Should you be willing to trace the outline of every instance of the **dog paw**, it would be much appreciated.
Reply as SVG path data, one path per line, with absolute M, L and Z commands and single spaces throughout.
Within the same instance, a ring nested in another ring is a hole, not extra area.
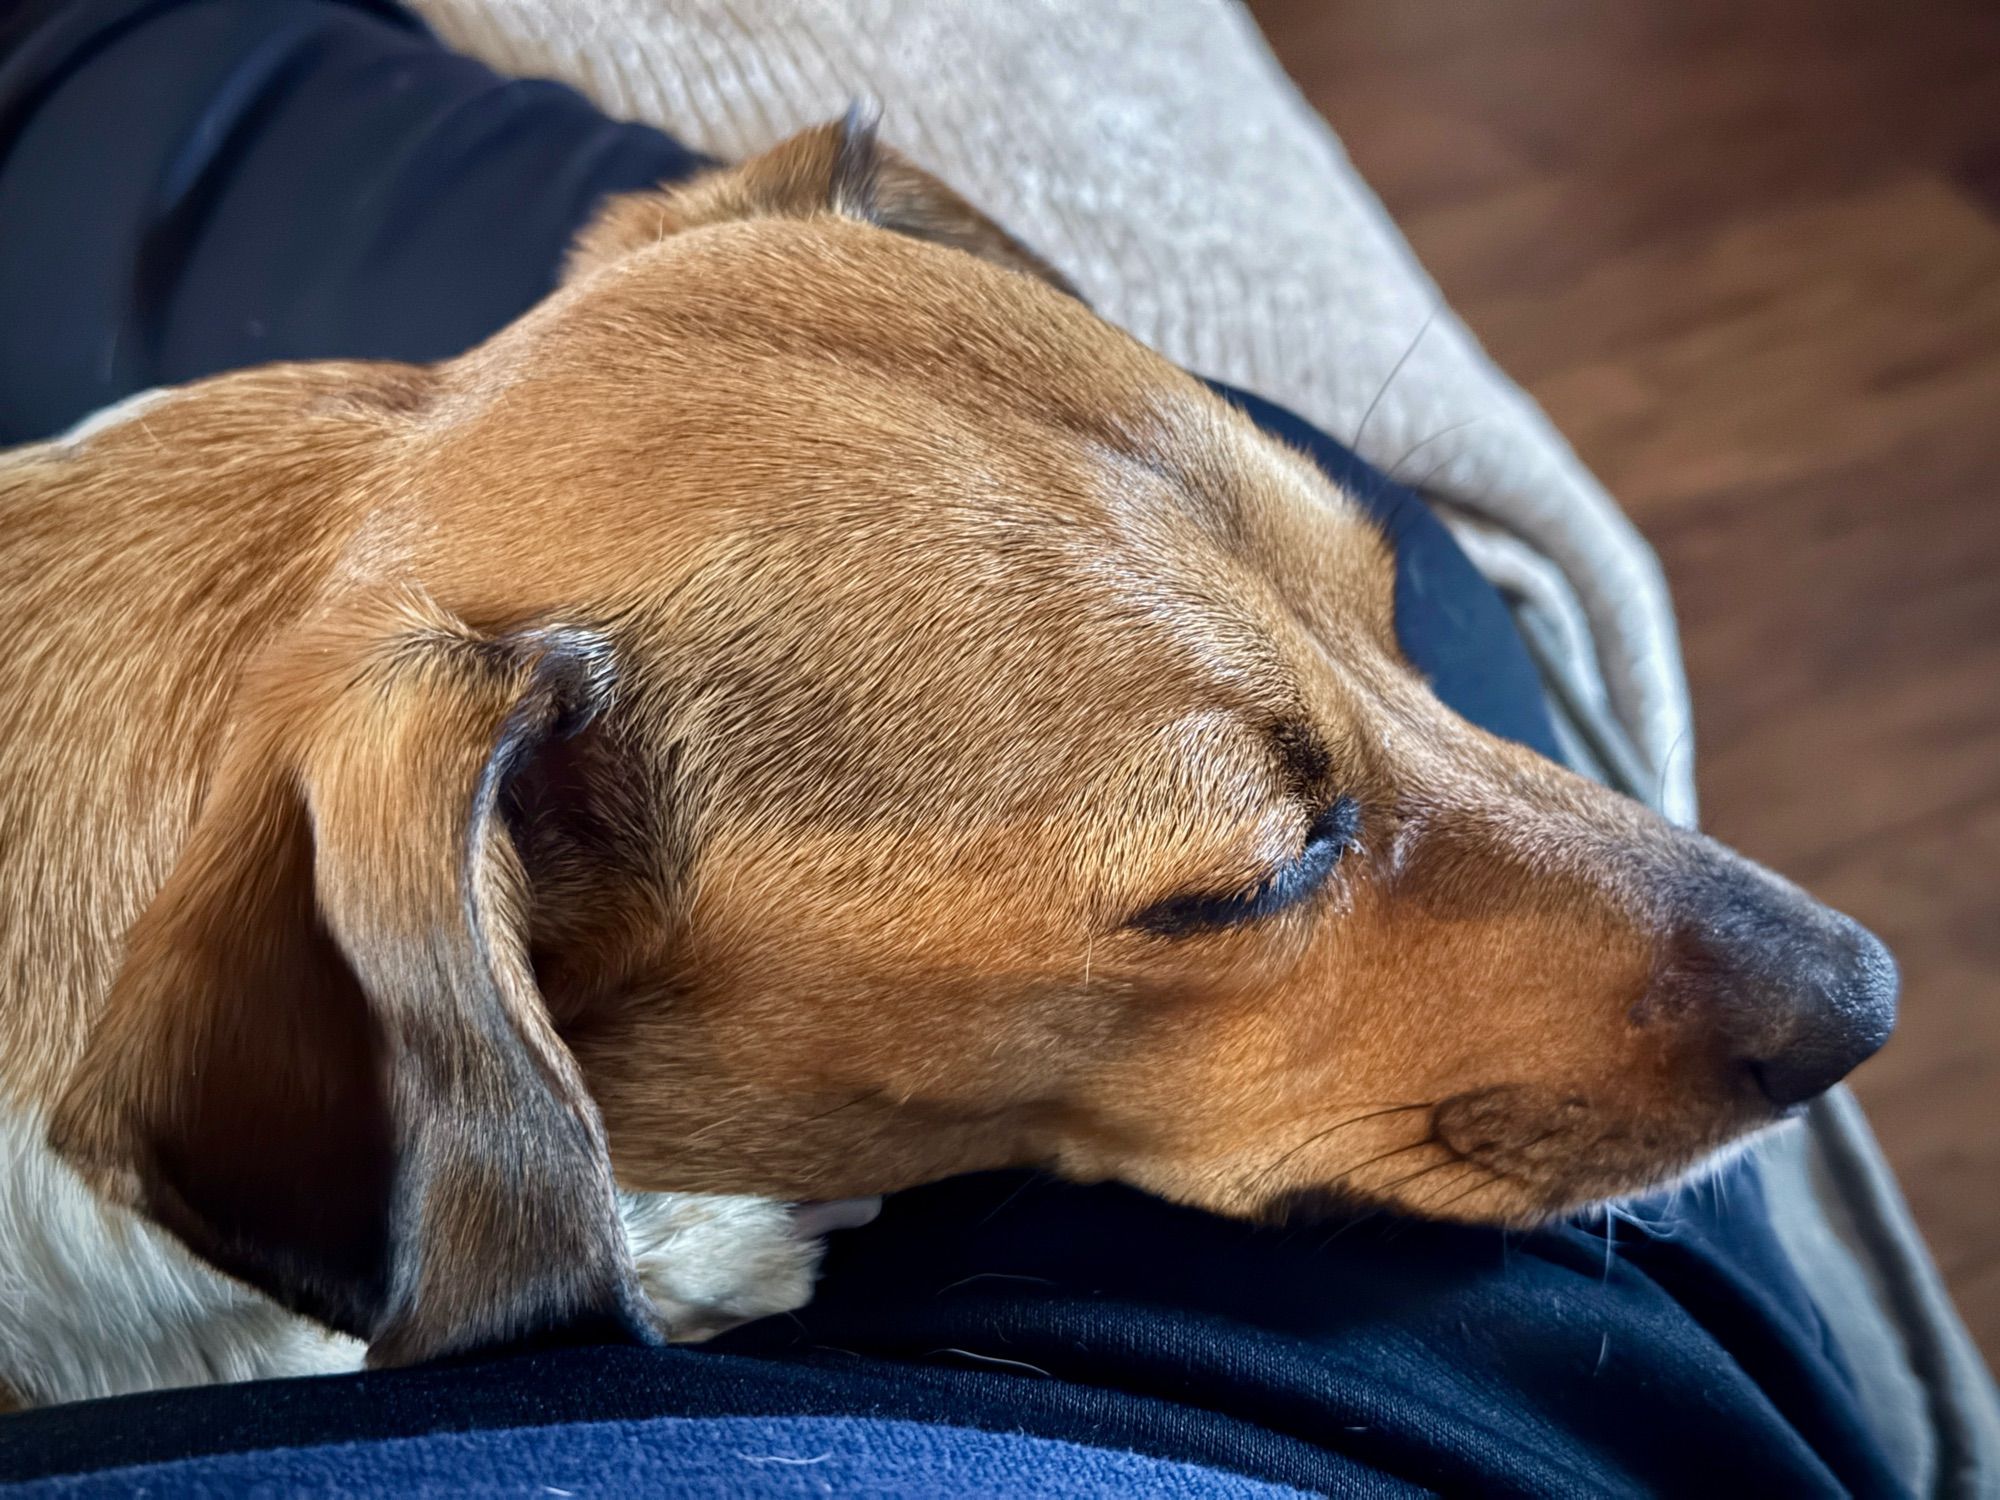
M 827 1232 L 868 1222 L 880 1200 L 855 1200 L 795 1207 L 762 1198 L 662 1193 L 620 1193 L 619 1208 L 641 1284 L 677 1341 L 698 1341 L 755 1318 L 796 1310 L 810 1299 Z

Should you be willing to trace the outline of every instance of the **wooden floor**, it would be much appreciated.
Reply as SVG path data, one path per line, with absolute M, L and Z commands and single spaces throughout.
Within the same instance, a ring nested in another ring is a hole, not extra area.
M 1676 593 L 1694 699 L 1706 826 L 1869 924 L 1895 948 L 1905 970 L 1905 1017 L 1896 1039 L 1854 1080 L 1967 1319 L 1992 1361 L 2000 1362 L 2000 6 L 1979 0 L 1252 0 L 1278 55 L 1333 126 L 1455 306 L 1505 367 L 1538 398 L 1660 551 Z

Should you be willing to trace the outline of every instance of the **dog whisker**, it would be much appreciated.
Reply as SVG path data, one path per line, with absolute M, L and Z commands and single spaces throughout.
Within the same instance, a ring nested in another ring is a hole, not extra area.
M 1406 1186 L 1442 1169 L 1463 1164 L 1465 1160 L 1452 1153 L 1443 1160 L 1429 1165 L 1385 1185 L 1376 1191 L 1385 1194 Z M 1435 1145 L 1442 1144 L 1434 1139 L 1427 1139 L 1417 1145 Z
M 1429 466 L 1419 478 L 1406 482 L 1406 488 L 1422 495 L 1432 480 L 1458 456 L 1455 452 L 1448 451 Z M 1454 499 L 1462 498 L 1454 495 Z
M 1444 1144 L 1433 1134 L 1427 1133 L 1424 1138 L 1381 1153 L 1349 1168 L 1324 1185 L 1324 1191 L 1336 1192 L 1356 1174 L 1368 1168 L 1407 1153 Z M 1377 1192 L 1386 1192 L 1418 1178 L 1439 1167 L 1452 1164 L 1452 1158 L 1444 1162 L 1436 1163 L 1389 1184 Z M 1357 1217 L 1355 1223 L 1382 1210 L 1378 1206 Z
M 1384 472 L 1387 479 L 1395 483 L 1403 466 L 1419 451 L 1442 439 L 1486 420 L 1480 416 L 1474 416 L 1448 424 L 1414 443 L 1391 465 Z
M 1664 1212 L 1660 1218 L 1650 1220 L 1628 1207 L 1622 1207 L 1616 1203 L 1608 1202 L 1603 1206 L 1608 1220 L 1622 1219 L 1649 1236 L 1664 1238 L 1670 1237 L 1672 1230 L 1672 1211 Z M 1676 1198 L 1680 1190 L 1676 1188 Z
M 1035 1174 L 1026 1175 L 1001 1201 L 978 1221 L 978 1226 L 983 1226 L 997 1217 L 1033 1185 L 1046 1180 Z
M 1279 1156 L 1256 1174 L 1246 1186 L 1246 1193 L 1254 1195 L 1268 1179 L 1281 1170 L 1298 1155 L 1342 1130 L 1370 1120 L 1431 1107 L 1430 1102 L 1421 1102 L 1389 1105 L 1345 1118 L 1314 1132 Z
M 1657 808 L 1663 804 L 1667 782 L 1677 758 L 1691 735 L 1691 729 L 1683 728 L 1671 743 L 1668 752 L 1661 760 L 1651 801 L 1651 805 Z
M 1424 1205 L 1426 1212 L 1438 1213 L 1481 1189 L 1499 1183 L 1502 1179 L 1490 1169 L 1475 1161 L 1461 1159 L 1463 1165 L 1471 1168 L 1476 1175 L 1474 1181 L 1441 1201 Z
M 1362 443 L 1370 421 L 1384 398 L 1422 342 L 1442 310 L 1442 302 L 1434 302 L 1409 344 L 1393 365 L 1360 419 L 1349 445 L 1357 453 L 1363 453 Z

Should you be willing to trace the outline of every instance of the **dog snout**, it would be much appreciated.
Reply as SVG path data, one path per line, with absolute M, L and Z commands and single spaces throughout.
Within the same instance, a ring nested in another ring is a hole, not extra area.
M 1733 864 L 1698 880 L 1684 910 L 1662 985 L 1681 1000 L 1680 1011 L 1716 1028 L 1726 1062 L 1772 1105 L 1787 1110 L 1825 1092 L 1880 1049 L 1894 1027 L 1898 972 L 1888 948 L 1867 929 L 1754 867 Z

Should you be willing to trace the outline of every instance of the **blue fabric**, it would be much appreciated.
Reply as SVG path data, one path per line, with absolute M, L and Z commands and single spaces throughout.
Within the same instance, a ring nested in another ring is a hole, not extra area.
M 1814 1305 L 1773 1238 L 1754 1168 L 1742 1163 L 1718 1181 L 1610 1224 L 1566 1224 L 1531 1236 L 1374 1218 L 1277 1230 L 1226 1222 L 1115 1187 L 1074 1187 L 1019 1173 L 970 1177 L 894 1196 L 875 1225 L 837 1237 L 814 1304 L 694 1349 L 541 1348 L 426 1369 L 162 1393 L 0 1418 L 0 1481 L 240 1453 L 212 1474 L 275 1476 L 297 1461 L 354 1492 L 377 1488 L 382 1464 L 418 1452 L 422 1475 L 471 1482 L 593 1444 L 628 1442 L 604 1424 L 677 1417 L 819 1417 L 932 1424 L 925 1464 L 1002 1462 L 984 1434 L 1025 1433 L 1327 1493 L 1898 1495 Z M 320 0 L 16 0 L 0 24 L 0 434 L 47 433 L 130 389 L 278 356 L 449 355 L 499 327 L 552 283 L 561 248 L 601 194 L 690 170 L 696 158 L 656 132 L 608 123 L 566 90 L 508 83 L 443 50 L 389 4 Z M 1376 515 L 1397 549 L 1397 629 L 1407 656 L 1468 719 L 1554 753 L 1533 671 L 1498 599 L 1422 504 L 1327 437 L 1248 393 L 1225 392 L 1274 434 L 1303 448 Z M 858 1486 L 896 1470 L 888 1433 L 841 1450 Z M 728 1466 L 716 1428 L 679 1427 L 685 1463 Z M 448 1432 L 478 1435 L 389 1452 L 376 1444 Z M 159 1493 L 184 1490 L 195 1469 L 153 1475 Z
M 1210 1469 L 1045 1439 L 899 1421 L 828 1418 L 657 1419 L 548 1428 L 520 1428 L 188 1459 L 39 1481 L 13 1491 L 25 1500 L 76 1500 L 147 1493 L 229 1500 L 248 1495 L 493 1496 L 648 1496 L 663 1500 L 808 1496 L 853 1493 L 927 1500 L 944 1495 L 1039 1500 L 1046 1496 L 1121 1497 L 1142 1494 L 1168 1500 L 1284 1500 L 1301 1492 Z
M 411 17 L 390 4 L 284 0 L 15 0 L 0 12 L 0 434 L 1 445 L 50 435 L 125 394 L 250 364 L 332 356 L 427 361 L 463 351 L 546 295 L 575 228 L 602 196 L 688 175 L 706 159 L 655 131 L 607 120 L 577 93 L 554 83 L 508 79 L 444 50 Z

